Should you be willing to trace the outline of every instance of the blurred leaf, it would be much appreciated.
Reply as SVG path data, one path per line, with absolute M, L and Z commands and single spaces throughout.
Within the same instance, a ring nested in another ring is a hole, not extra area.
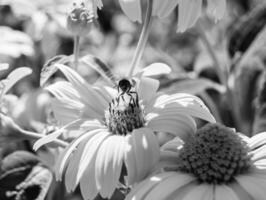
M 264 27 L 266 23 L 266 4 L 264 3 L 265 4 L 260 5 L 250 13 L 247 15 L 245 15 L 239 19 L 237 23 L 234 23 L 230 29 L 229 36 L 229 43 L 228 50 L 231 57 L 234 57 L 235 53 L 238 52 L 245 52 L 250 46 L 253 42 L 253 41 Z
M 210 80 L 202 78 L 198 78 L 200 79 L 187 79 L 176 82 L 172 82 L 171 86 L 166 89 L 163 90 L 168 93 L 173 93 L 182 92 L 192 94 L 198 94 L 206 90 L 207 89 L 212 89 L 216 90 L 221 93 L 224 93 L 225 91 L 225 90 L 224 86 L 221 85 Z
M 26 76 L 30 75 L 32 72 L 32 70 L 30 68 L 26 67 L 21 67 L 19 68 L 18 68 L 12 71 L 4 81 L 3 83 L 4 85 L 4 89 L 2 94 L 4 94 L 8 92 L 17 82 Z
M 258 95 L 255 102 L 256 104 L 256 108 L 254 120 L 253 124 L 253 128 L 252 132 L 254 136 L 256 134 L 258 133 L 266 131 L 266 73 L 265 70 L 261 78 Z
M 5 63 L 1 63 L 0 66 L 0 71 L 4 71 L 8 69 L 9 69 L 9 64 Z
M 1 163 L 0 178 L 0 200 L 12 200 L 10 199 L 18 200 L 43 200 L 45 197 L 51 183 L 52 179 L 52 173 L 48 169 L 41 165 L 39 160 L 37 156 L 28 152 L 24 151 L 17 151 L 11 154 L 10 154 L 3 159 Z
M 31 56 L 34 54 L 33 45 L 33 43 L 31 39 L 28 35 L 24 33 L 19 31 L 13 30 L 10 28 L 2 26 L 0 26 L 0 36 L 1 34 L 0 41 L 0 55 L 5 55 L 9 56 L 13 58 L 16 58 L 22 55 Z

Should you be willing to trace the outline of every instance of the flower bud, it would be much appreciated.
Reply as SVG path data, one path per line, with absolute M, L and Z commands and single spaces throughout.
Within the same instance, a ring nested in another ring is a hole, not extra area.
M 77 3 L 73 3 L 73 7 L 70 13 L 68 14 L 67 19 L 67 26 L 68 28 L 74 36 L 84 36 L 90 32 L 92 24 L 94 17 L 93 9 L 87 8 L 83 2 L 81 2 L 78 6 Z

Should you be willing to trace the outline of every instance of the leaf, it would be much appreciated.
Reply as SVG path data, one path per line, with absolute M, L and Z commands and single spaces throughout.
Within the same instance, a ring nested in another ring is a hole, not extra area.
M 32 72 L 33 71 L 29 68 L 25 67 L 20 67 L 22 68 L 18 68 L 11 72 L 8 76 L 4 81 L 5 82 L 0 81 L 3 83 L 4 83 L 4 87 L 2 95 L 3 94 L 4 94 L 8 92 L 17 82 L 26 76 L 30 75 Z
M 164 90 L 165 92 L 173 94 L 174 93 L 181 92 L 181 93 L 198 94 L 206 90 L 207 89 L 212 89 L 216 90 L 221 93 L 224 93 L 225 91 L 225 90 L 224 86 L 221 85 L 210 80 L 202 78 L 198 78 L 200 79 L 187 79 L 172 83 L 171 86 Z
M 9 69 L 9 64 L 5 63 L 0 63 L 0 73 L 1 71 L 5 71 L 5 70 Z
M 256 9 L 252 10 L 249 14 L 242 17 L 235 23 L 232 26 L 229 30 L 230 30 L 229 35 L 228 50 L 231 57 L 234 57 L 235 53 L 240 52 L 245 52 L 250 46 L 254 41 L 254 40 L 264 27 L 266 23 L 266 4 L 264 3 L 265 4 L 260 4 Z
M 45 197 L 51 183 L 52 179 L 52 173 L 45 166 L 41 165 L 40 161 L 37 156 L 28 152 L 24 151 L 17 151 L 11 154 L 10 154 L 4 158 L 1 164 L 0 185 L 0 199 L 3 200 L 13 199 L 20 200 L 43 200 Z
M 55 74 L 58 69 L 55 65 L 56 63 L 61 64 L 67 64 L 65 63 L 70 62 L 70 60 L 69 56 L 61 55 L 57 55 L 46 62 L 43 67 L 41 71 L 40 80 L 40 85 L 42 86 L 46 85 L 45 84 L 53 74 Z

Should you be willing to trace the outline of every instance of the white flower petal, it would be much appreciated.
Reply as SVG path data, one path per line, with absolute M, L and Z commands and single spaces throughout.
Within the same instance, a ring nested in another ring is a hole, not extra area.
M 255 149 L 261 146 L 266 144 L 266 132 L 262 132 L 262 133 L 257 134 L 253 136 L 251 138 L 250 137 L 248 141 L 248 145 L 251 149 Z
M 157 98 L 154 104 L 154 112 L 156 112 L 156 108 L 162 108 L 166 109 L 163 111 L 167 112 L 178 113 L 186 115 L 191 115 L 191 116 L 200 118 L 210 122 L 215 123 L 216 121 L 206 106 L 202 101 L 201 99 L 195 96 L 187 94 L 179 93 L 171 95 L 162 95 Z
M 56 163 L 55 168 L 55 172 L 56 178 L 57 180 L 61 180 L 63 172 L 66 166 L 66 164 L 69 158 L 72 153 L 76 148 L 82 141 L 86 140 L 96 134 L 102 131 L 102 130 L 98 129 L 100 130 L 96 130 L 88 132 L 82 135 L 76 139 L 65 149 L 64 150 L 59 157 Z
M 98 17 L 97 13 L 97 9 L 101 9 L 103 6 L 102 0 L 93 0 L 93 6 L 94 14 L 96 18 Z
M 102 144 L 97 154 L 95 165 L 96 169 L 96 174 L 95 172 L 96 180 L 96 184 L 100 191 L 101 197 L 106 198 L 110 199 L 116 187 L 117 187 L 121 172 L 123 160 L 124 150 L 124 143 L 125 145 L 124 137 L 122 136 L 113 135 L 113 136 L 108 137 Z
M 207 7 L 207 12 L 215 18 L 215 21 L 220 20 L 222 19 L 225 14 L 226 10 L 226 0 L 208 0 Z
M 200 16 L 201 15 L 202 5 L 202 0 L 181 0 L 179 1 L 178 12 L 178 27 L 177 31 L 182 32 L 183 32 L 187 29 L 192 27 L 196 22 Z
M 61 125 L 64 125 L 69 123 L 80 118 L 81 116 L 81 111 L 84 107 L 84 105 L 77 101 L 74 101 L 70 99 L 51 99 L 51 106 L 53 110 L 56 120 L 58 120 Z M 99 116 L 98 114 L 97 116 Z
M 151 130 L 146 128 L 142 128 L 140 129 L 136 129 L 132 132 L 131 136 L 127 137 L 128 143 L 129 144 L 126 150 L 125 155 L 125 164 L 127 168 L 127 175 L 128 173 L 127 181 L 130 186 L 133 182 L 138 182 L 148 175 L 148 174 L 157 162 L 158 162 L 159 158 L 159 145 L 157 140 L 155 136 Z
M 249 175 L 242 175 L 238 176 L 235 178 L 240 185 L 254 198 L 252 199 L 261 200 L 265 200 L 266 182 L 266 181 L 265 177 L 253 176 L 253 174 Z
M 80 181 L 80 188 L 83 199 L 88 199 L 90 200 L 95 199 L 98 193 L 98 190 L 96 184 L 95 170 L 95 166 L 96 154 L 94 154 L 90 164 L 83 174 Z
M 123 11 L 130 19 L 130 20 L 134 21 L 138 21 L 138 22 L 142 23 L 141 5 L 141 1 L 139 0 L 119 0 L 121 7 Z
M 261 169 L 266 169 L 266 158 L 262 159 L 260 159 L 256 161 L 253 163 L 256 167 L 256 168 Z
M 163 63 L 154 63 L 142 69 L 141 71 L 134 75 L 135 76 L 141 78 L 141 76 L 156 76 L 165 74 L 169 74 L 171 72 L 171 68 L 167 65 Z
M 159 184 L 160 184 L 160 182 L 176 174 L 174 173 L 176 172 L 165 172 L 151 177 L 146 179 L 134 187 L 133 188 L 129 194 L 127 195 L 125 200 L 143 200 L 148 192 L 154 187 Z
M 104 109 L 109 106 L 108 105 L 109 102 L 108 102 L 104 99 L 94 90 L 92 86 L 91 86 L 75 71 L 69 67 L 66 66 L 61 64 L 56 64 L 56 66 L 64 74 L 76 90 L 78 91 L 83 103 L 92 110 L 96 110 L 95 111 L 103 116 L 104 114 Z
M 181 199 L 184 200 L 190 200 L 194 199 L 201 200 L 212 200 L 214 199 L 213 188 L 215 186 L 211 185 L 205 184 L 201 184 L 197 186 L 196 186 L 192 189 L 187 191 L 187 194 Z
M 231 188 L 225 185 L 216 185 L 215 188 L 215 200 L 240 200 L 235 193 Z
M 159 81 L 151 78 L 146 77 L 142 77 L 139 82 L 137 88 L 137 92 L 139 96 L 140 99 L 144 101 L 143 102 L 144 105 L 149 104 L 149 103 L 154 96 L 155 96 L 157 91 L 159 87 Z
M 111 134 L 107 131 L 102 130 L 102 131 L 92 137 L 88 140 L 87 139 L 87 143 L 84 148 L 82 154 L 79 165 L 78 166 L 77 178 L 75 181 L 77 185 L 78 183 L 83 175 L 83 174 L 85 171 L 89 166 L 89 165 L 93 164 L 92 161 L 94 155 L 98 152 L 100 147 L 103 142 L 103 141 Z
M 196 125 L 195 120 L 188 116 L 177 113 L 172 113 L 158 112 L 158 116 L 148 120 L 147 125 L 149 127 L 154 131 L 168 133 L 174 134 L 173 135 L 181 137 L 183 139 L 191 135 L 196 132 Z
M 179 0 L 154 0 L 153 5 L 153 16 L 158 16 L 160 18 L 164 18 L 168 16 L 174 10 L 179 2 Z
M 258 148 L 255 150 L 251 151 L 252 155 L 253 154 L 251 158 L 252 161 L 254 162 L 259 160 L 264 159 L 266 158 L 266 145 L 264 146 L 263 146 L 259 148 Z
M 163 180 L 153 188 L 151 189 L 145 198 L 145 200 L 155 200 L 153 199 L 160 200 L 164 200 L 175 191 L 179 189 L 183 186 L 186 185 L 195 180 L 195 178 L 184 173 L 176 173 L 169 177 L 168 178 Z

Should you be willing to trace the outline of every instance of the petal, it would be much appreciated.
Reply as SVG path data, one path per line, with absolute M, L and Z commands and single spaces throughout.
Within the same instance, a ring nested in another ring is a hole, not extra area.
M 83 174 L 89 166 L 89 165 L 93 164 L 92 160 L 94 156 L 95 155 L 96 155 L 100 147 L 103 142 L 110 134 L 108 131 L 104 131 L 102 130 L 101 132 L 96 135 L 95 135 L 88 140 L 87 143 L 84 148 L 82 154 L 79 165 L 78 166 L 77 178 L 75 181 L 77 185 L 79 181 L 83 175 Z
M 159 0 L 154 0 L 153 5 L 153 16 L 158 16 L 160 18 L 164 18 L 170 15 L 171 11 L 172 13 L 173 11 L 176 7 L 179 2 L 179 0 L 163 0 L 165 1 Z
M 145 198 L 145 200 L 155 200 L 153 199 L 160 200 L 164 200 L 175 191 L 179 189 L 183 186 L 186 185 L 195 180 L 195 178 L 186 174 L 178 173 L 176 173 L 169 177 L 168 178 L 163 180 L 149 191 L 149 192 Z
M 139 82 L 137 88 L 137 92 L 139 96 L 140 99 L 144 101 L 143 102 L 144 105 L 149 104 L 149 103 L 154 96 L 155 96 L 157 91 L 159 87 L 159 81 L 151 78 L 146 77 L 142 77 Z
M 135 129 L 130 136 L 126 138 L 128 143 L 125 154 L 125 163 L 127 170 L 127 181 L 130 186 L 132 183 L 141 181 L 151 170 L 158 161 L 160 152 L 159 151 L 159 145 L 155 135 L 153 133 L 150 129 L 144 128 L 140 128 L 142 129 Z
M 176 172 L 165 172 L 151 177 L 146 179 L 134 187 L 133 188 L 129 194 L 127 195 L 125 200 L 143 200 L 147 194 L 148 193 L 149 193 L 152 188 L 161 183 L 161 181 L 165 180 L 170 177 L 176 174 L 174 173 Z
M 179 32 L 183 32 L 187 29 L 192 27 L 196 22 L 200 16 L 201 14 L 202 4 L 202 0 L 181 0 L 179 1 L 178 12 L 178 27 L 177 31 Z
M 190 115 L 194 117 L 197 117 L 210 122 L 215 123 L 216 120 L 214 118 L 207 107 L 206 106 L 202 101 L 201 99 L 195 96 L 187 94 L 179 93 L 171 95 L 162 95 L 160 96 L 156 99 L 153 107 L 154 111 L 149 111 L 152 112 L 158 112 L 158 108 L 164 108 L 164 112 L 179 113 L 179 114 Z
M 253 162 L 258 161 L 262 159 L 265 159 L 266 157 L 266 146 L 261 146 L 263 147 L 258 148 L 255 150 L 251 151 L 252 155 L 251 159 Z
M 215 200 L 225 200 L 223 199 L 230 200 L 239 200 L 239 199 L 234 191 L 229 187 L 225 185 L 216 185 L 215 188 Z
M 95 165 L 96 170 L 95 172 L 96 180 L 96 184 L 100 191 L 100 193 L 103 198 L 108 198 L 109 200 L 114 191 L 118 184 L 118 183 L 121 173 L 124 152 L 125 138 L 122 136 L 113 135 L 113 136 L 108 137 L 102 144 L 97 154 Z
M 58 67 L 70 82 L 77 91 L 78 91 L 83 103 L 92 110 L 102 115 L 103 116 L 104 115 L 104 111 L 108 106 L 108 102 L 104 99 L 94 90 L 92 86 L 91 86 L 75 71 L 71 69 L 71 68 L 61 64 L 56 64 L 56 67 Z
M 136 21 L 142 23 L 141 5 L 141 1 L 139 0 L 119 0 L 121 7 L 123 11 L 130 19 L 131 20 L 135 22 Z
M 225 14 L 226 10 L 226 0 L 208 0 L 207 8 L 207 12 L 215 18 L 215 21 L 220 20 L 222 19 Z
M 167 65 L 163 63 L 154 63 L 142 69 L 141 71 L 134 75 L 135 76 L 141 78 L 141 76 L 156 76 L 160 75 L 169 74 L 171 72 L 171 68 Z M 165 2 L 163 1 L 159 0 L 161 1 L 159 2 Z
M 212 200 L 214 199 L 213 188 L 215 186 L 211 185 L 205 184 L 201 184 L 199 185 L 188 191 L 187 190 L 187 194 L 181 199 L 184 200 L 190 200 L 194 199 L 201 200 Z
M 235 178 L 241 187 L 243 187 L 254 199 L 259 200 L 264 200 L 265 198 L 266 183 L 266 179 L 264 175 L 264 177 L 260 177 L 260 175 L 256 176 L 253 176 L 253 174 L 249 175 L 242 175 L 238 176 Z
M 154 131 L 168 133 L 174 134 L 173 135 L 181 137 L 183 139 L 188 137 L 196 132 L 196 125 L 195 121 L 192 117 L 184 115 L 177 113 L 175 113 L 159 111 L 157 116 L 150 119 L 152 117 L 150 117 L 152 113 L 147 115 L 147 126 L 149 127 Z
M 88 132 L 82 135 L 76 139 L 65 149 L 64 150 L 59 157 L 56 163 L 55 168 L 55 172 L 56 178 L 57 180 L 61 180 L 63 172 L 66 166 L 66 164 L 69 158 L 72 153 L 76 148 L 83 140 L 87 140 L 89 138 L 102 131 L 101 129 L 97 130 L 96 130 Z
M 255 149 L 266 144 L 266 132 L 262 132 L 262 133 L 257 134 L 251 137 L 248 142 L 248 146 L 252 149 Z
M 102 0 L 93 0 L 93 6 L 94 14 L 96 18 L 98 17 L 97 13 L 97 9 L 101 9 L 103 6 Z

